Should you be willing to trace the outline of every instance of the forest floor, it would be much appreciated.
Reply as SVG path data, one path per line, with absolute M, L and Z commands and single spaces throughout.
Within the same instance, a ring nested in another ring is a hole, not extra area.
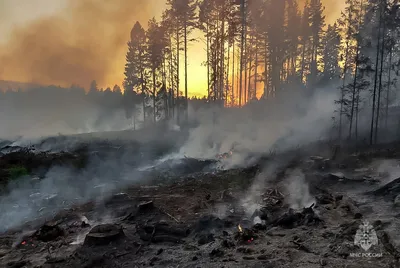
M 204 171 L 205 162 L 192 160 L 189 171 L 164 178 L 165 174 L 147 173 L 149 179 L 117 190 L 102 200 L 93 200 L 67 207 L 62 207 L 50 218 L 23 222 L 18 226 L 0 234 L 0 267 L 87 267 L 305 267 L 399 267 L 400 249 L 400 234 L 397 230 L 400 226 L 398 207 L 400 200 L 400 179 L 394 178 L 390 171 L 384 172 L 380 168 L 382 161 L 400 162 L 400 146 L 393 145 L 376 148 L 358 153 L 342 152 L 333 156 L 308 153 L 299 156 L 277 155 L 245 168 L 225 170 L 216 169 Z M 39 153 L 26 150 L 4 153 L 0 158 L 0 171 L 5 195 L 12 191 L 5 186 L 11 181 L 33 176 L 39 165 L 48 168 L 55 165 L 67 165 L 76 169 L 84 168 L 87 161 L 87 153 L 77 152 Z M 372 242 L 367 251 L 355 243 L 357 231 L 365 220 L 370 224 L 365 242 Z

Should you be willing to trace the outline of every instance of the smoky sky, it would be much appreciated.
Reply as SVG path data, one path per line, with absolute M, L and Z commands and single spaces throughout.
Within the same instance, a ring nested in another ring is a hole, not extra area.
M 154 8 L 160 0 L 115 0 L 111 1 L 97 0 L 69 0 L 65 9 L 50 16 L 42 17 L 13 30 L 4 45 L 0 47 L 0 79 L 45 84 L 54 84 L 64 86 L 75 84 L 87 87 L 92 79 L 97 79 L 100 85 L 112 79 L 116 69 L 120 71 L 124 63 L 124 56 L 131 27 L 138 21 L 145 25 L 150 17 L 157 12 Z
M 96 79 L 99 85 L 103 87 L 122 82 L 125 57 L 130 30 L 136 21 L 140 21 L 145 28 L 147 21 L 153 16 L 158 17 L 165 6 L 165 0 L 115 0 L 111 1 L 97 0 L 68 0 L 65 9 L 50 16 L 48 15 L 32 21 L 28 24 L 13 29 L 5 44 L 0 46 L 0 80 L 8 80 L 33 83 L 46 85 L 51 84 L 65 86 L 76 84 L 87 88 L 91 80 Z M 332 22 L 342 7 L 342 0 L 321 0 L 326 7 L 327 22 Z M 305 0 L 300 0 L 298 5 L 302 10 Z M 1 13 L 7 13 L 4 9 Z

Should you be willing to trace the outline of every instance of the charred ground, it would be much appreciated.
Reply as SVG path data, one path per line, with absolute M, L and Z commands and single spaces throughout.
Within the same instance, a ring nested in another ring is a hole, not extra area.
M 220 168 L 220 159 L 184 159 L 177 162 L 166 162 L 140 171 L 140 180 L 112 191 L 104 197 L 68 205 L 53 201 L 52 212 L 27 220 L 0 234 L 0 263 L 2 267 L 281 267 L 397 267 L 400 253 L 397 242 L 400 237 L 396 231 L 399 226 L 397 207 L 400 184 L 398 180 L 388 181 L 389 174 L 379 173 L 374 163 L 379 160 L 399 159 L 399 143 L 366 150 L 333 150 L 327 145 L 320 144 L 282 154 L 269 154 L 250 166 L 226 170 Z M 161 157 L 173 147 L 150 146 L 131 141 L 101 143 L 83 143 L 72 150 L 53 152 L 44 152 L 32 147 L 11 148 L 9 144 L 0 160 L 3 195 L 7 195 L 19 181 L 27 180 L 34 185 L 42 180 L 48 170 L 55 166 L 62 166 L 79 171 L 94 161 L 100 162 L 119 157 L 122 145 L 125 152 L 132 152 L 130 164 L 138 167 L 150 159 Z M 365 251 L 354 244 L 354 238 L 362 220 L 367 220 L 374 226 L 379 242 L 368 252 L 383 253 L 381 258 L 357 258 L 350 255 Z M 24 171 L 16 177 L 10 171 L 17 167 Z M 298 177 L 299 173 L 302 181 L 292 187 L 287 187 Z M 303 199 L 306 194 L 309 200 Z

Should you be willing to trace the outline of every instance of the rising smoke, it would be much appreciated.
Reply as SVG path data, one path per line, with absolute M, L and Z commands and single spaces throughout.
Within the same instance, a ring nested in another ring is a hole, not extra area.
M 252 155 L 263 154 L 272 151 L 285 151 L 292 148 L 319 140 L 328 138 L 332 127 L 332 117 L 336 109 L 335 102 L 338 96 L 334 85 L 325 89 L 316 89 L 314 95 L 303 99 L 293 91 L 288 92 L 292 97 L 272 103 L 259 103 L 239 109 L 220 110 L 206 109 L 198 111 L 195 116 L 200 125 L 191 131 L 187 143 L 181 149 L 180 153 L 185 156 L 197 158 L 209 158 L 222 153 L 233 151 L 233 156 L 226 161 L 226 167 L 248 165 Z
M 113 79 L 114 70 L 118 70 L 118 77 L 122 70 L 127 37 L 135 20 L 148 20 L 150 9 L 159 0 L 147 1 L 117 0 L 109 3 L 99 0 L 70 0 L 67 10 L 58 16 L 40 19 L 25 27 L 17 29 L 1 51 L 0 60 L 8 68 L 3 68 L 0 74 L 10 80 L 19 80 L 44 84 L 52 83 L 68 86 L 72 83 L 87 85 L 95 77 L 101 84 Z M 330 120 L 335 108 L 334 101 L 338 98 L 333 86 L 327 90 L 322 90 L 306 101 L 295 97 L 285 98 L 285 103 L 280 102 L 250 106 L 241 109 L 217 110 L 201 110 L 192 116 L 199 126 L 191 131 L 187 143 L 180 150 L 179 157 L 214 158 L 216 154 L 234 150 L 232 158 L 226 162 L 225 168 L 248 165 L 250 156 L 267 152 L 271 150 L 285 150 L 323 138 L 327 138 L 332 122 Z M 57 167 L 48 172 L 45 179 L 32 189 L 31 185 L 13 185 L 9 195 L 2 196 L 0 210 L 4 216 L 0 221 L 1 231 L 18 226 L 26 220 L 53 213 L 62 206 L 69 207 L 75 202 L 81 203 L 94 198 L 102 198 L 112 192 L 141 179 L 140 173 L 130 167 L 127 161 L 129 156 L 119 163 L 111 159 L 101 163 L 95 162 L 90 164 L 88 168 L 77 174 L 69 170 Z M 300 198 L 300 205 L 305 205 L 308 201 Z M 251 192 L 249 197 L 251 202 L 256 192 Z M 19 123 L 21 118 L 16 118 L 15 122 Z M 62 113 L 69 113 L 66 108 Z M 38 135 L 45 135 L 48 130 Z M 264 183 L 260 178 L 259 185 Z
M 292 209 L 302 209 L 306 207 L 310 207 L 315 202 L 314 198 L 310 195 L 309 186 L 305 180 L 305 176 L 302 171 L 297 169 L 290 172 L 287 179 L 288 181 L 287 188 L 288 194 L 288 203 Z
M 125 55 L 130 31 L 136 20 L 140 21 L 145 28 L 148 19 L 154 16 L 158 18 L 165 5 L 165 1 L 157 0 L 142 1 L 138 0 L 118 0 L 109 2 L 98 0 L 67 0 L 63 10 L 52 15 L 47 15 L 22 26 L 13 29 L 4 44 L 0 45 L 0 79 L 35 83 L 44 85 L 53 84 L 69 87 L 73 83 L 87 88 L 92 79 L 97 79 L 99 86 L 109 86 L 122 83 Z M 102 113 L 99 108 L 81 101 L 60 101 L 48 97 L 39 104 L 32 102 L 2 104 L 0 122 L 7 124 L 8 128 L 0 128 L 0 137 L 19 136 L 44 136 L 60 134 L 71 134 L 95 131 L 103 131 L 125 129 L 131 126 L 131 121 L 125 120 L 122 109 L 112 114 Z M 327 21 L 330 22 L 337 18 L 342 2 L 333 0 L 325 0 L 321 2 L 326 6 Z M 233 142 L 242 138 L 230 136 L 231 141 L 226 140 L 220 150 L 227 151 Z M 2 6 L 2 18 L 7 18 L 7 6 Z M 262 134 L 256 131 L 251 139 L 259 139 Z M 108 122 L 107 124 L 97 124 L 99 120 Z M 244 127 L 250 123 L 243 123 L 238 128 Z M 300 8 L 304 5 L 304 1 L 299 1 Z M 189 51 L 189 57 L 196 51 Z M 227 136 L 218 134 L 220 139 Z M 79 124 L 70 123 L 80 120 Z M 197 63 L 191 61 L 191 67 Z M 116 124 L 109 124 L 109 122 L 117 122 Z M 229 117 L 228 122 L 233 120 Z
M 137 159 L 142 157 L 144 162 L 151 163 L 154 158 L 143 158 L 143 153 L 132 149 L 128 150 L 120 149 L 117 155 L 112 154 L 102 158 L 92 154 L 85 168 L 80 170 L 59 166 L 55 166 L 46 172 L 43 179 L 39 180 L 28 178 L 22 178 L 9 183 L 5 192 L 0 198 L 0 233 L 21 225 L 27 222 L 37 223 L 53 217 L 62 210 L 71 208 L 72 206 L 82 204 L 89 201 L 94 201 L 102 209 L 105 199 L 113 193 L 117 193 L 125 187 L 136 183 L 142 181 L 145 177 L 144 173 L 137 170 Z M 92 221 L 107 221 L 107 214 L 98 214 L 88 220 Z

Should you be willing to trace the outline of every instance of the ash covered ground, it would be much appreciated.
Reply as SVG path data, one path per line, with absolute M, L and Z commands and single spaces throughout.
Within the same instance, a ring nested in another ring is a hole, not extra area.
M 326 143 L 320 143 L 279 153 L 256 155 L 244 165 L 232 165 L 238 152 L 234 150 L 205 159 L 193 158 L 177 153 L 182 143 L 176 133 L 172 133 L 170 138 L 166 137 L 159 143 L 133 139 L 110 140 L 105 137 L 55 137 L 29 143 L 3 142 L 0 161 L 1 179 L 0 267 L 398 267 L 400 254 L 399 240 L 400 166 L 400 144 L 393 143 L 363 150 L 343 147 L 339 149 Z M 361 225 L 367 224 L 368 235 L 366 251 L 356 238 Z

